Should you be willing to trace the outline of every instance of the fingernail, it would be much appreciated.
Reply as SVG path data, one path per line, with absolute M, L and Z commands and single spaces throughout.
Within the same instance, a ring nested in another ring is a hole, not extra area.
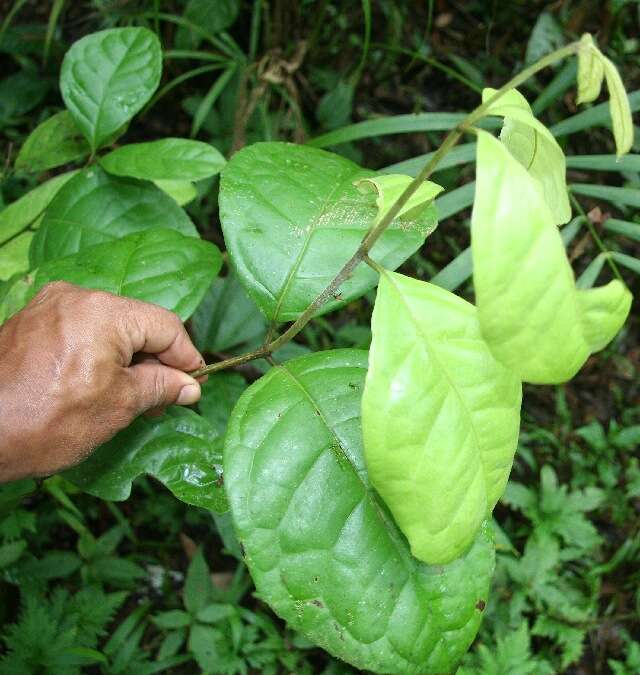
M 175 404 L 182 405 L 190 405 L 196 403 L 200 398 L 200 387 L 196 384 L 190 384 L 185 386 L 181 389 Z

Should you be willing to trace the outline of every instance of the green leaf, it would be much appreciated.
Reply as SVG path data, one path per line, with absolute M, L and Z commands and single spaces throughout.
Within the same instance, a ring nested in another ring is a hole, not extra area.
M 220 197 L 220 215 L 226 242 L 233 263 L 248 293 L 269 319 L 280 322 L 296 319 L 335 276 L 343 265 L 355 252 L 376 216 L 374 194 L 361 194 L 354 184 L 358 180 L 372 178 L 375 174 L 339 156 L 308 147 L 283 143 L 259 143 L 245 148 L 233 156 L 222 174 Z M 435 207 L 429 206 L 416 217 L 406 216 L 396 219 L 372 249 L 372 257 L 385 267 L 395 268 L 421 246 L 425 238 L 436 226 Z M 326 304 L 321 311 L 330 311 L 363 294 L 376 284 L 376 274 L 366 266 L 359 266 L 340 289 L 340 296 Z
M 549 53 L 561 47 L 565 42 L 564 34 L 562 29 L 552 14 L 543 11 L 538 17 L 534 25 L 527 45 L 525 59 L 525 65 L 531 65 Z
M 170 610 L 155 615 L 152 618 L 153 623 L 161 629 L 168 630 L 180 628 L 188 626 L 191 624 L 191 617 L 188 613 L 181 610 Z
M 610 107 L 608 102 L 606 102 L 582 111 L 559 122 L 552 126 L 550 130 L 556 138 L 566 135 L 572 134 L 582 130 L 594 127 L 611 127 Z M 640 90 L 636 90 L 628 95 L 628 99 L 632 113 L 640 110 Z
M 148 474 L 160 481 L 179 499 L 189 504 L 216 511 L 225 511 L 227 507 L 226 500 L 221 484 L 221 459 L 219 443 L 216 432 L 204 419 L 190 410 L 171 406 L 162 417 L 154 418 L 141 417 L 107 443 L 101 446 L 83 463 L 64 473 L 65 477 L 86 492 L 105 500 L 118 501 L 127 499 L 130 495 L 132 483 L 139 475 Z
M 585 155 L 571 156 L 566 158 L 567 167 L 572 168 L 599 171 L 632 172 L 640 172 L 640 154 L 633 154 L 620 157 L 613 155 Z
M 498 140 L 480 130 L 478 140 L 477 188 L 472 221 L 472 244 L 476 298 L 482 331 L 494 355 L 524 381 L 535 383 L 559 383 L 570 379 L 582 366 L 590 354 L 603 348 L 618 332 L 626 319 L 631 303 L 631 294 L 618 279 L 596 289 L 578 290 L 553 216 L 541 195 L 535 182 Z
M 18 276 L 9 280 L 6 287 L 0 289 L 0 325 L 24 307 L 33 293 L 32 288 L 34 280 L 33 274 L 29 274 L 22 277 Z
M 449 563 L 467 551 L 505 489 L 517 444 L 520 418 L 521 384 L 515 376 L 495 360 L 482 337 L 475 307 L 438 286 L 386 271 L 381 275 L 372 321 L 372 340 L 369 369 L 362 401 L 362 413 L 365 455 L 369 477 L 407 538 L 413 555 L 430 564 Z
M 0 281 L 6 280 L 16 274 L 26 272 L 29 268 L 29 249 L 33 236 L 33 232 L 24 232 L 0 247 Z
M 189 181 L 169 180 L 154 180 L 154 184 L 165 193 L 171 197 L 179 206 L 183 206 L 190 202 L 198 196 L 198 192 L 197 189 L 193 183 Z
M 438 198 L 435 203 L 439 222 L 460 212 L 473 204 L 475 193 L 475 182 L 470 182 L 445 194 Z
M 238 399 L 247 386 L 245 379 L 239 373 L 229 372 L 218 372 L 212 374 L 202 386 L 202 396 L 198 405 L 200 412 L 211 424 L 222 437 L 225 433 L 229 417 Z
M 596 46 L 591 35 L 587 33 L 582 36 L 578 53 L 578 70 L 577 77 L 578 87 L 577 104 L 587 103 L 596 100 L 600 94 L 601 88 L 604 78 L 604 65 Z
M 199 141 L 177 138 L 166 138 L 157 141 L 124 145 L 100 159 L 101 167 L 111 174 L 149 180 L 163 180 L 196 181 L 218 174 L 225 165 L 225 159 L 213 146 Z
M 188 21 L 209 36 L 213 36 L 226 29 L 234 23 L 238 15 L 240 7 L 238 0 L 217 0 L 213 2 L 209 0 L 189 0 L 185 8 L 183 16 Z M 180 26 L 176 33 L 175 46 L 180 49 L 197 49 L 204 37 L 202 33 L 191 30 L 188 26 Z
M 184 604 L 187 610 L 193 615 L 210 603 L 212 595 L 213 589 L 210 572 L 203 555 L 202 549 L 198 549 L 194 555 L 187 571 L 184 588 Z
M 64 280 L 87 288 L 104 290 L 116 294 L 158 304 L 176 313 L 185 321 L 195 310 L 222 264 L 221 252 L 213 244 L 166 229 L 154 229 L 135 233 L 114 241 L 84 248 L 76 254 L 51 260 L 41 265 L 37 270 L 34 286 L 34 293 L 45 284 L 57 280 Z
M 152 184 L 132 179 L 111 176 L 99 168 L 91 167 L 80 172 L 60 190 L 47 209 L 39 230 L 33 241 L 30 252 L 31 265 L 35 267 L 47 261 L 75 253 L 95 244 L 114 241 L 129 234 L 157 228 L 167 228 L 189 236 L 197 237 L 197 230 L 187 215 L 173 200 Z
M 549 130 L 535 118 L 527 101 L 517 90 L 512 89 L 489 107 L 485 114 L 504 116 L 504 123 L 500 136 L 501 140 L 510 152 L 529 173 L 539 186 L 544 198 L 552 213 L 556 224 L 564 224 L 571 219 L 571 210 L 566 183 L 566 166 L 564 153 Z M 482 99 L 485 103 L 496 93 L 495 89 L 488 88 L 483 90 Z
M 36 187 L 5 208 L 0 213 L 0 245 L 21 232 L 34 222 L 42 213 L 58 192 L 78 171 L 72 171 L 55 177 Z
M 412 557 L 407 543 L 370 484 L 364 462 L 359 410 L 366 369 L 366 351 L 339 350 L 312 354 L 273 368 L 243 394 L 232 416 L 224 449 L 225 482 L 234 520 L 258 594 L 293 628 L 336 656 L 361 669 L 377 672 L 450 673 L 475 636 L 481 616 L 479 600 L 486 601 L 493 564 L 493 543 L 488 523 L 467 555 L 446 566 L 430 567 Z
M 38 125 L 27 138 L 20 150 L 15 162 L 15 170 L 34 172 L 48 170 L 83 158 L 89 155 L 90 149 L 82 134 L 70 113 L 65 110 L 54 115 Z
M 266 326 L 265 319 L 255 304 L 247 295 L 234 272 L 231 269 L 226 277 L 216 279 L 192 317 L 192 330 L 195 343 L 200 351 L 217 352 L 223 351 L 240 344 L 256 340 L 264 334 Z
M 597 199 L 603 199 L 611 202 L 615 204 L 620 204 L 637 208 L 640 208 L 640 190 L 633 188 L 615 187 L 607 185 L 595 185 L 588 183 L 572 183 L 570 187 L 571 192 L 591 197 Z
M 146 28 L 130 27 L 104 30 L 86 36 L 74 43 L 66 54 L 62 64 L 60 79 L 60 89 L 66 106 L 89 143 L 92 153 L 111 140 L 149 100 L 159 84 L 162 67 L 162 57 L 160 43 L 155 34 Z

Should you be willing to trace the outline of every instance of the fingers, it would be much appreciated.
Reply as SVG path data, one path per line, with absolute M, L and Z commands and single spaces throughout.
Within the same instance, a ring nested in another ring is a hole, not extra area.
M 200 367 L 204 362 L 203 358 L 192 342 L 181 321 L 177 315 L 161 307 L 135 300 L 127 300 L 124 319 L 126 336 L 130 342 L 131 353 L 142 352 L 152 354 L 160 361 L 167 366 L 184 371 L 191 371 Z
M 184 372 L 180 370 L 166 366 L 158 362 L 146 361 L 126 369 L 133 401 L 135 402 L 136 414 L 151 410 L 161 409 L 173 404 L 184 405 L 190 405 L 196 403 L 200 398 L 201 392 L 199 383 Z

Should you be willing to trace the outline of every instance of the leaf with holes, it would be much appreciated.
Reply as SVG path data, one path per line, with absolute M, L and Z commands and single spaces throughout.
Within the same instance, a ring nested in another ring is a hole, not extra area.
M 129 27 L 104 30 L 88 35 L 75 42 L 67 52 L 62 63 L 60 79 L 60 89 L 66 106 L 94 152 L 113 138 L 149 100 L 159 84 L 162 68 L 162 57 L 160 43 L 155 34 L 146 28 Z
M 374 192 L 361 193 L 354 184 L 358 180 L 372 178 L 375 174 L 342 157 L 314 148 L 284 143 L 259 143 L 243 149 L 232 157 L 222 173 L 220 197 L 220 215 L 226 242 L 232 261 L 247 292 L 270 320 L 281 322 L 296 319 L 319 293 L 326 287 L 356 250 L 377 216 Z M 416 251 L 436 226 L 435 206 L 429 205 L 416 215 L 412 213 L 396 219 L 373 247 L 370 255 L 384 267 L 395 268 Z M 322 312 L 330 311 L 363 294 L 375 285 L 378 276 L 369 268 L 361 264 L 339 289 L 339 294 L 322 308 Z
M 231 417 L 224 450 L 225 483 L 234 521 L 258 594 L 292 627 L 333 654 L 360 669 L 383 673 L 422 674 L 452 672 L 477 633 L 495 561 L 490 525 L 484 524 L 471 550 L 450 565 L 430 567 L 411 556 L 408 545 L 370 483 L 364 463 L 360 417 L 361 394 L 366 372 L 366 351 L 342 350 L 311 354 L 273 368 L 242 395 Z
M 75 253 L 89 246 L 114 241 L 126 235 L 152 228 L 168 228 L 189 236 L 197 236 L 197 230 L 185 212 L 176 204 L 174 200 L 152 184 L 134 179 L 111 176 L 98 167 L 91 167 L 79 173 L 60 190 L 47 209 L 39 230 L 33 241 L 30 252 L 31 264 L 35 267 L 46 261 Z
M 63 474 L 69 480 L 88 493 L 109 501 L 120 501 L 129 498 L 133 481 L 140 475 L 151 475 L 162 483 L 179 499 L 189 504 L 223 513 L 228 507 L 222 486 L 221 443 L 214 429 L 201 417 L 190 410 L 171 406 L 163 416 L 155 418 L 140 417 L 130 426 L 116 435 L 112 440 L 101 446 L 84 462 Z
M 35 275 L 34 293 L 49 281 L 62 280 L 88 288 L 104 290 L 120 295 L 158 304 L 177 313 L 184 321 L 193 313 L 221 267 L 222 259 L 220 252 L 212 243 L 186 236 L 172 230 L 162 229 L 153 229 L 131 234 L 118 240 L 85 248 L 73 255 L 48 261 L 39 267 Z
M 489 518 L 506 485 L 518 440 L 521 387 L 518 378 L 495 360 L 483 339 L 475 308 L 466 301 L 439 287 L 392 272 L 384 272 L 380 280 L 372 321 L 372 343 L 362 409 L 365 456 L 370 480 L 384 500 L 407 538 L 414 556 L 430 564 L 448 563 L 466 552 L 474 540 L 484 520 Z
M 566 381 L 575 375 L 591 353 L 600 350 L 610 342 L 625 322 L 631 303 L 631 293 L 616 279 L 603 287 L 587 290 L 578 290 L 553 216 L 543 199 L 536 183 L 522 166 L 497 139 L 486 132 L 478 131 L 477 187 L 472 219 L 472 245 L 476 298 L 482 332 L 496 358 L 527 382 L 552 384 Z

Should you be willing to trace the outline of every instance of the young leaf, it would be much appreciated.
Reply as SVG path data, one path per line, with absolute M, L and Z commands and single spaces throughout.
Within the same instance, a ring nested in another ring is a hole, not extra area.
M 168 228 L 189 236 L 197 237 L 197 230 L 187 215 L 175 202 L 156 187 L 146 182 L 111 176 L 98 167 L 90 167 L 77 174 L 56 196 L 49 206 L 30 250 L 31 265 L 35 267 L 46 261 L 75 253 L 89 246 L 112 241 L 129 234 L 155 228 Z
M 578 290 L 555 221 L 535 182 L 499 141 L 486 132 L 480 131 L 478 141 L 477 188 L 472 220 L 472 246 L 476 297 L 482 332 L 496 358 L 519 375 L 523 381 L 535 383 L 560 383 L 573 377 L 591 353 L 603 348 L 619 331 L 630 309 L 631 294 L 618 279 L 598 289 Z
M 73 171 L 55 177 L 36 187 L 8 206 L 0 212 L 0 244 L 4 243 L 31 225 L 42 213 L 58 192 L 77 172 Z
M 99 160 L 101 165 L 110 174 L 149 180 L 163 180 L 196 181 L 218 174 L 226 163 L 224 157 L 210 144 L 198 141 L 178 138 L 165 138 L 154 142 L 130 144 L 120 147 Z
M 224 492 L 221 486 L 221 460 L 220 445 L 215 430 L 201 417 L 190 410 L 171 406 L 162 417 L 154 418 L 141 417 L 107 443 L 100 446 L 86 461 L 63 474 L 66 478 L 86 492 L 105 500 L 116 501 L 126 500 L 130 496 L 132 482 L 141 474 L 149 474 L 161 482 L 179 499 L 189 504 L 220 512 L 225 511 L 227 507 Z
M 89 155 L 90 149 L 85 139 L 70 113 L 65 110 L 54 115 L 36 127 L 23 144 L 15 161 L 15 169 L 33 172 L 42 171 L 63 165 L 83 158 Z
M 604 66 L 599 53 L 591 35 L 587 33 L 582 36 L 580 48 L 578 52 L 578 68 L 577 79 L 578 87 L 577 104 L 588 103 L 597 99 L 600 94 L 602 83 L 604 79 Z
M 355 251 L 376 217 L 375 195 L 360 193 L 353 183 L 361 179 L 372 178 L 374 174 L 339 156 L 305 146 L 282 143 L 259 143 L 245 148 L 234 155 L 222 173 L 220 196 L 220 216 L 229 253 L 240 278 L 248 293 L 269 319 L 281 322 L 296 319 L 308 305 L 330 282 Z M 388 268 L 395 268 L 421 246 L 425 238 L 436 226 L 435 208 L 431 205 L 414 217 L 407 215 L 396 220 L 373 247 L 372 257 Z M 363 294 L 375 285 L 378 276 L 366 266 L 359 266 L 340 289 L 340 296 L 325 305 L 321 311 L 330 311 Z
M 474 540 L 484 520 L 489 518 L 506 485 L 518 440 L 521 385 L 515 376 L 495 360 L 482 337 L 475 307 L 440 287 L 390 272 L 381 275 L 372 321 L 373 336 L 369 367 L 362 404 L 365 457 L 370 480 L 385 502 L 408 540 L 413 556 L 430 564 L 448 563 L 466 552 Z
M 92 153 L 111 140 L 148 101 L 159 84 L 162 67 L 162 56 L 159 40 L 153 32 L 143 27 L 129 27 L 103 30 L 86 36 L 74 43 L 66 54 L 62 64 L 60 79 L 60 89 L 66 106 L 88 142 Z
M 364 463 L 359 409 L 366 370 L 367 353 L 353 349 L 314 353 L 273 368 L 242 395 L 232 415 L 224 449 L 225 482 L 234 520 L 258 594 L 293 628 L 356 668 L 378 672 L 437 673 L 452 672 L 477 632 L 493 569 L 493 546 L 489 523 L 485 524 L 471 549 L 464 556 L 446 566 L 430 567 L 411 556 L 407 543 L 370 483 Z
M 97 289 L 158 304 L 176 313 L 185 321 L 193 312 L 221 267 L 222 258 L 219 250 L 211 243 L 166 229 L 153 229 L 131 234 L 118 240 L 85 248 L 75 254 L 51 260 L 42 264 L 36 271 L 33 293 L 50 281 L 63 280 L 88 288 Z
M 566 183 L 566 161 L 562 150 L 549 130 L 535 118 L 527 101 L 517 90 L 512 89 L 490 106 L 486 114 L 504 116 L 504 124 L 499 137 L 510 152 L 537 182 L 557 224 L 564 224 L 571 219 L 571 210 Z M 496 93 L 496 89 L 486 88 L 482 94 L 482 99 L 485 103 Z

